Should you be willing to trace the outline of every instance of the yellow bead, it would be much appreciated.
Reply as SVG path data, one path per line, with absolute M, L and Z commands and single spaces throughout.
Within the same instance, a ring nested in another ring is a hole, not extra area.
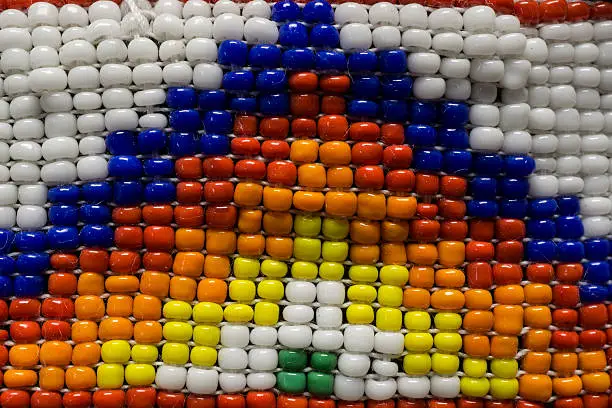
M 462 325 L 462 321 L 461 316 L 457 313 L 444 312 L 442 313 L 437 313 L 434 318 L 434 323 L 436 328 L 443 330 L 455 331 L 459 329 Z
M 409 332 L 405 336 L 404 344 L 407 351 L 414 352 L 427 352 L 432 348 L 433 344 L 433 339 L 430 333 L 424 332 Z
M 421 376 L 425 375 L 429 373 L 431 369 L 431 357 L 427 354 L 408 354 L 404 356 L 403 365 L 404 372 L 409 375 L 417 375 Z
M 409 273 L 408 269 L 404 266 L 398 265 L 384 265 L 380 270 L 380 281 L 385 285 L 391 285 L 401 287 L 405 286 L 409 278 Z
M 376 325 L 380 330 L 385 331 L 400 331 L 402 324 L 402 314 L 399 309 L 386 307 L 382 307 L 377 310 L 376 315 Z
M 443 375 L 453 375 L 458 371 L 459 367 L 459 360 L 458 356 L 449 354 L 439 353 L 437 352 L 432 355 L 431 359 L 432 363 L 432 370 L 438 374 Z
M 369 304 L 375 301 L 377 295 L 376 290 L 373 286 L 360 284 L 356 284 L 358 285 L 353 285 L 348 288 L 347 293 L 348 300 L 352 302 L 356 302 Z
M 223 319 L 223 311 L 222 307 L 218 304 L 210 302 L 198 302 L 193 308 L 193 319 L 196 323 L 215 324 L 220 323 Z
M 513 378 L 514 379 L 490 378 L 490 395 L 495 399 L 513 399 L 517 396 L 519 388 L 519 383 L 517 379 Z
M 322 245 L 321 240 L 314 238 L 307 238 L 298 236 L 294 238 L 293 256 L 298 260 L 308 261 L 313 262 L 317 261 L 321 256 L 321 249 Z
M 360 282 L 371 283 L 376 281 L 378 277 L 378 271 L 376 267 L 372 265 L 354 265 L 349 268 L 349 278 L 355 282 Z
M 171 321 L 165 323 L 163 327 L 163 336 L 166 340 L 170 341 L 183 342 L 187 342 L 191 340 L 192 334 L 192 327 L 189 323 L 183 322 Z
M 318 273 L 318 269 L 317 264 L 311 262 L 301 261 L 297 261 L 292 264 L 291 270 L 291 274 L 293 278 L 303 280 L 313 280 L 317 278 Z
M 327 261 L 336 262 L 344 262 L 348 256 L 349 250 L 349 243 L 342 241 L 324 241 L 322 248 L 322 258 Z
M 434 338 L 434 344 L 438 351 L 450 353 L 456 353 L 461 349 L 462 345 L 462 338 L 460 334 L 456 333 L 437 333 Z
M 396 307 L 401 306 L 403 298 L 403 292 L 401 288 L 397 286 L 387 285 L 381 285 L 378 290 L 378 302 L 381 306 Z
M 256 278 L 259 274 L 260 270 L 260 264 L 258 260 L 249 258 L 237 257 L 233 262 L 233 276 L 239 279 L 252 279 Z
M 496 377 L 510 379 L 515 378 L 518 371 L 518 362 L 513 359 L 493 359 L 491 362 L 491 371 Z
M 132 347 L 131 352 L 131 357 L 134 362 L 139 363 L 152 363 L 156 361 L 158 357 L 158 350 L 156 346 L 150 345 L 145 345 L 137 344 Z
M 463 370 L 466 375 L 470 377 L 484 377 L 486 373 L 487 369 L 487 361 L 484 359 L 468 358 L 463 359 Z
M 267 259 L 262 262 L 261 267 L 261 271 L 263 275 L 269 278 L 273 278 L 277 279 L 285 277 L 288 271 L 287 265 L 285 262 L 269 259 Z
M 260 302 L 255 305 L 254 312 L 254 322 L 256 325 L 267 326 L 272 326 L 278 323 L 279 317 L 279 307 L 277 304 L 268 302 Z
M 106 342 L 102 344 L 101 349 L 101 354 L 102 360 L 106 363 L 117 363 L 122 364 L 126 363 L 130 360 L 131 352 L 130 344 L 124 340 L 112 340 Z
M 250 306 L 242 304 L 232 304 L 225 307 L 223 315 L 226 321 L 234 323 L 246 323 L 252 320 L 253 316 L 253 310 Z
M 249 280 L 236 279 L 238 280 L 231 281 L 229 285 L 229 298 L 235 301 L 249 303 L 255 298 L 256 290 L 255 284 Z
M 119 364 L 101 364 L 97 369 L 97 384 L 99 388 L 104 389 L 115 389 L 119 388 L 123 385 L 124 381 L 124 370 L 123 365 Z
M 425 331 L 430 329 L 431 323 L 431 318 L 428 312 L 422 311 L 413 311 L 407 312 L 404 316 L 404 325 L 408 330 L 421 331 Z
M 217 360 L 217 353 L 216 349 L 212 347 L 202 346 L 196 346 L 191 349 L 190 359 L 194 366 L 210 367 L 214 366 Z
M 166 319 L 179 320 L 190 320 L 192 313 L 192 309 L 190 304 L 184 301 L 173 300 L 165 304 L 163 308 L 163 314 Z
M 343 263 L 327 262 L 323 262 L 320 266 L 319 271 L 319 275 L 322 279 L 327 280 L 332 280 L 337 281 L 343 279 L 345 269 Z
M 162 350 L 162 359 L 164 363 L 168 364 L 185 365 L 189 359 L 189 348 L 187 344 L 179 343 L 174 343 L 170 342 L 163 345 Z
M 152 384 L 155 380 L 155 376 L 156 374 L 155 369 L 152 365 L 148 364 L 130 364 L 125 367 L 125 379 L 128 384 L 132 386 L 147 386 Z
M 266 279 L 258 283 L 257 292 L 258 296 L 262 299 L 274 301 L 278 301 L 282 299 L 284 295 L 284 286 L 282 282 L 278 280 L 270 279 Z
M 374 312 L 372 307 L 368 305 L 362 304 L 351 304 L 346 310 L 346 316 L 348 324 L 370 324 L 374 319 Z
M 484 378 L 480 378 L 462 377 L 460 383 L 460 388 L 462 393 L 467 396 L 472 397 L 484 397 L 488 393 L 489 389 L 489 383 L 488 379 Z
M 199 325 L 195 327 L 193 333 L 193 339 L 195 343 L 199 345 L 206 346 L 215 347 L 219 343 L 220 339 L 220 330 L 218 327 L 206 325 Z

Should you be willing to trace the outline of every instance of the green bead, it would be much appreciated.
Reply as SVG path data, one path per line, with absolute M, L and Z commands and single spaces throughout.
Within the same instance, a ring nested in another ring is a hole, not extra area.
M 293 227 L 296 234 L 301 236 L 314 238 L 318 236 L 320 232 L 322 222 L 321 217 L 308 215 L 296 215 L 294 219 L 294 223 Z
M 328 239 L 335 240 L 341 240 L 347 237 L 349 233 L 349 222 L 345 219 L 326 218 L 323 220 L 322 231 L 323 235 Z
M 341 241 L 324 241 L 322 248 L 322 256 L 325 261 L 338 262 L 344 262 L 348 256 L 349 250 L 349 246 L 347 242 Z
M 307 365 L 307 352 L 300 350 L 281 350 L 279 353 L 279 366 L 284 369 L 291 371 L 302 371 Z
M 321 240 L 312 238 L 296 237 L 294 240 L 293 256 L 299 260 L 308 261 L 316 261 L 320 258 L 321 254 L 321 249 L 322 245 Z
M 279 391 L 289 393 L 303 393 L 306 387 L 306 375 L 303 373 L 299 373 L 282 371 L 277 373 L 277 381 L 276 385 Z
M 310 364 L 313 369 L 324 372 L 330 372 L 336 368 L 337 362 L 337 355 L 333 353 L 319 352 L 314 352 L 311 356 Z
M 334 379 L 333 375 L 312 371 L 308 373 L 308 391 L 312 394 L 322 396 L 332 395 L 333 391 Z

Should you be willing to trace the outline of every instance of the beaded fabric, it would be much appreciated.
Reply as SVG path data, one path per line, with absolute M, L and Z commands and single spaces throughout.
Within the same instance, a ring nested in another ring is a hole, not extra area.
M 606 408 L 612 405 L 610 394 L 611 295 L 612 3 L 557 0 L 439 0 L 329 4 L 325 0 L 266 2 L 144 0 L 51 2 L 0 0 L 0 340 L 0 408 L 275 408 Z

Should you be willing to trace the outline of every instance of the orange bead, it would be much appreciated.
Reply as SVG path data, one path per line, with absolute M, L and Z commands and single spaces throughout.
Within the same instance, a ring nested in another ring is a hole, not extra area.
M 268 186 L 263 189 L 263 204 L 266 209 L 273 211 L 287 211 L 291 208 L 292 202 L 292 198 L 293 194 L 291 190 L 286 188 L 272 187 Z
M 176 249 L 180 251 L 200 251 L 204 248 L 204 244 L 205 236 L 204 231 L 200 229 L 184 228 L 179 228 L 175 234 L 176 245 Z
M 42 365 L 63 366 L 70 364 L 72 353 L 72 347 L 68 343 L 61 341 L 47 341 L 40 346 L 40 362 Z
M 374 220 L 381 220 L 385 218 L 386 214 L 386 200 L 384 194 L 380 193 L 377 194 L 373 193 L 360 193 L 357 198 L 357 215 L 362 218 Z
M 583 385 L 584 391 L 592 393 L 601 393 L 605 392 L 609 389 L 610 385 L 610 378 L 608 373 L 604 372 L 593 373 L 583 374 L 581 378 Z M 6 375 L 5 377 L 5 383 L 6 381 Z
M 569 377 L 559 377 L 553 378 L 553 390 L 556 395 L 563 397 L 572 397 L 578 395 L 582 390 L 582 381 L 580 377 L 576 375 Z
M 247 207 L 252 207 L 260 205 L 263 195 L 263 188 L 260 184 L 256 183 L 248 182 L 240 182 L 235 186 L 233 198 L 236 204 L 240 206 Z
M 101 349 L 100 345 L 94 342 L 86 342 L 84 343 L 80 343 L 75 346 L 72 352 L 71 360 L 73 365 L 82 366 L 92 366 L 96 364 L 100 361 Z
M 320 145 L 318 152 L 321 163 L 330 166 L 344 166 L 350 164 L 351 160 L 351 149 L 348 143 L 341 141 L 332 141 L 330 142 L 326 142 Z
M 98 332 L 98 336 L 102 341 L 111 340 L 127 340 L 131 339 L 133 332 L 133 326 L 129 319 L 118 317 L 109 317 L 109 318 L 102 320 L 99 325 Z
M 67 369 L 65 375 L 65 379 L 66 385 L 69 389 L 74 390 L 87 390 L 95 387 L 97 381 L 95 372 L 92 368 L 88 367 L 79 366 L 75 366 Z
M 239 212 L 238 220 L 237 225 L 239 231 L 243 233 L 255 233 L 260 231 L 261 227 L 262 219 L 263 215 L 261 210 L 254 210 L 241 208 Z
M 488 357 L 490 353 L 490 341 L 487 335 L 472 334 L 468 334 L 463 336 L 463 350 L 467 355 L 475 357 Z
M 141 294 L 134 297 L 133 306 L 133 318 L 140 320 L 157 320 L 161 318 L 161 312 L 162 308 L 161 301 L 158 297 L 147 295 Z
M 550 353 L 546 352 L 535 352 L 531 351 L 526 354 L 523 358 L 521 363 L 522 365 L 522 369 L 527 372 L 533 374 L 546 374 L 550 368 L 552 358 Z
M 324 205 L 325 201 L 325 196 L 322 192 L 300 191 L 296 191 L 293 196 L 293 205 L 296 209 L 307 212 L 316 212 L 321 211 Z
M 417 203 L 415 197 L 410 197 L 390 196 L 387 200 L 387 216 L 392 218 L 407 219 L 411 218 L 415 215 L 416 211 L 416 207 Z
M 156 321 L 139 321 L 134 326 L 134 339 L 137 343 L 144 344 L 155 344 L 160 342 L 162 338 L 162 327 L 160 323 Z
M 35 366 L 39 363 L 39 355 L 40 353 L 39 346 L 35 344 L 17 344 L 10 348 L 9 353 L 9 362 L 11 366 L 18 368 L 27 368 Z
M 519 378 L 519 394 L 524 398 L 529 400 L 545 402 L 552 396 L 552 380 L 548 375 L 526 374 Z
M 273 235 L 287 235 L 291 233 L 293 226 L 293 216 L 289 213 L 285 212 L 269 211 L 264 214 L 263 219 L 263 228 L 266 233 Z
M 167 297 L 168 291 L 170 278 L 169 274 L 157 272 L 146 271 L 141 275 L 140 282 L 140 292 L 147 295 L 156 296 L 162 298 Z
M 576 353 L 571 352 L 555 352 L 552 357 L 552 369 L 557 372 L 562 376 L 566 376 L 574 373 L 574 372 L 578 367 L 578 357 Z
M 75 314 L 78 319 L 83 320 L 99 320 L 103 318 L 105 314 L 105 306 L 104 301 L 100 298 L 96 296 L 88 296 L 80 296 L 76 299 L 75 304 Z
M 78 278 L 77 291 L 79 295 L 91 295 L 98 296 L 104 293 L 104 277 L 101 273 L 89 272 L 85 272 L 80 274 Z
M 169 295 L 172 299 L 181 300 L 188 302 L 194 301 L 196 294 L 197 288 L 197 284 L 195 279 L 189 277 L 179 276 L 174 276 L 170 281 Z
M 461 265 L 465 260 L 465 245 L 463 242 L 455 241 L 440 241 L 437 246 L 439 257 L 439 263 L 444 266 L 453 267 Z
M 204 274 L 206 277 L 224 279 L 228 277 L 230 273 L 230 259 L 226 256 L 210 254 L 206 256 L 204 266 Z
M 400 265 L 404 265 L 407 261 L 407 257 L 405 247 L 403 243 L 397 242 L 391 242 L 387 243 L 381 243 L 381 259 L 384 265 L 388 265 L 393 264 Z
M 435 281 L 437 286 L 451 288 L 458 288 L 462 287 L 465 281 L 465 277 L 462 271 L 456 269 L 448 268 L 446 269 L 440 269 L 436 270 L 435 275 Z
M 376 221 L 362 220 L 355 219 L 351 221 L 349 231 L 351 240 L 359 244 L 377 244 L 380 239 L 380 223 Z
M 430 295 L 428 290 L 417 288 L 406 288 L 403 293 L 403 298 L 402 305 L 407 308 L 426 309 L 430 306 Z
M 486 290 L 480 289 L 471 289 L 464 292 L 466 304 L 466 308 L 473 310 L 474 309 L 478 309 L 487 310 L 491 307 L 492 303 L 492 297 L 490 292 Z
M 524 299 L 524 291 L 522 286 L 518 285 L 507 285 L 503 286 L 499 286 L 495 289 L 494 294 L 495 302 L 506 305 L 519 305 L 523 303 Z
M 353 173 L 350 167 L 342 166 L 337 166 L 328 168 L 327 173 L 327 186 L 331 188 L 351 188 L 353 184 Z
M 39 373 L 39 387 L 45 390 L 59 391 L 64 388 L 64 384 L 65 374 L 63 369 L 58 367 L 42 367 Z
M 32 370 L 10 369 L 4 372 L 4 385 L 9 388 L 16 388 L 31 387 L 36 385 L 38 381 L 38 377 L 36 372 Z
M 465 303 L 465 299 L 463 293 L 457 290 L 453 289 L 442 289 L 432 293 L 431 298 L 431 303 L 432 307 L 442 310 L 458 310 L 462 308 Z
M 539 330 L 529 330 L 523 337 L 523 347 L 530 350 L 537 351 L 546 351 L 550 344 L 551 336 L 551 332 L 548 330 Z
M 221 303 L 225 302 L 227 295 L 227 291 L 228 287 L 226 282 L 220 279 L 209 278 L 207 279 L 203 279 L 198 283 L 197 292 L 197 297 L 199 301 L 204 302 L 208 302 Z
M 549 306 L 532 306 L 524 308 L 524 324 L 532 328 L 538 329 L 545 329 L 552 324 L 552 315 Z
M 293 255 L 293 238 L 274 236 L 267 236 L 266 239 L 266 253 L 271 257 L 280 260 L 286 260 L 290 259 Z
M 578 354 L 579 368 L 584 371 L 601 371 L 605 369 L 606 365 L 606 359 L 604 351 L 600 350 L 595 351 L 584 351 Z
M 364 245 L 354 244 L 350 246 L 349 256 L 352 262 L 356 264 L 372 265 L 379 261 L 380 255 L 380 247 L 377 245 Z
M 107 292 L 114 293 L 132 293 L 137 291 L 139 287 L 140 283 L 137 276 L 130 275 L 124 275 L 122 276 L 111 276 L 106 279 L 105 284 L 105 288 Z
M 204 255 L 200 252 L 178 252 L 175 256 L 173 266 L 173 270 L 175 274 L 183 276 L 196 277 L 200 276 L 203 272 L 205 259 Z
M 112 295 L 107 299 L 106 312 L 109 316 L 116 317 L 130 317 L 133 312 L 133 299 L 131 296 L 121 295 Z
M 549 285 L 537 283 L 528 284 L 524 287 L 525 301 L 532 305 L 544 305 L 548 304 L 552 302 L 552 289 Z
M 434 283 L 434 270 L 432 267 L 424 266 L 413 266 L 410 271 L 409 278 L 409 282 L 411 286 L 421 288 L 429 288 L 433 287 Z
M 357 209 L 357 198 L 354 192 L 349 192 L 329 191 L 325 197 L 325 210 L 329 215 L 336 216 L 353 216 Z
M 216 230 L 208 229 L 206 232 L 206 251 L 211 254 L 224 255 L 229 255 L 234 253 L 236 249 L 236 234 L 232 231 Z
M 518 351 L 518 338 L 514 336 L 497 335 L 491 338 L 491 345 L 490 354 L 495 358 L 515 358 Z M 497 320 L 494 321 L 497 323 Z
M 432 244 L 407 244 L 406 249 L 409 262 L 419 265 L 433 265 L 437 261 L 438 257 L 438 251 L 436 246 Z
M 518 335 L 521 331 L 523 327 L 523 309 L 521 306 L 509 305 L 499 305 L 494 308 L 495 323 L 494 327 L 495 331 L 501 334 L 514 335 Z
M 98 328 L 97 323 L 90 321 L 77 321 L 71 325 L 71 339 L 76 343 L 89 342 L 97 340 Z
M 326 171 L 324 166 L 318 163 L 311 164 L 304 164 L 298 167 L 298 184 L 301 186 L 311 188 L 321 188 L 325 187 L 326 183 Z
M 259 234 L 239 234 L 237 242 L 237 247 L 238 253 L 242 256 L 246 256 L 257 257 L 263 254 L 265 249 L 265 239 L 263 235 Z
M 317 161 L 318 154 L 319 150 L 319 144 L 314 140 L 307 139 L 305 140 L 298 140 L 294 141 L 291 145 L 290 156 L 290 160 L 296 163 L 313 163 Z
M 381 224 L 381 236 L 383 241 L 402 242 L 408 239 L 409 233 L 409 223 L 405 221 L 394 221 L 384 220 Z
M 477 333 L 485 333 L 489 331 L 493 325 L 493 313 L 485 310 L 471 310 L 465 314 L 463 318 L 463 325 L 464 329 L 470 332 Z

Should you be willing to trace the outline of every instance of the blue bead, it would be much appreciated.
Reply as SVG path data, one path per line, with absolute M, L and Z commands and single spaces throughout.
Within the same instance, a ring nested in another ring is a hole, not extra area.
M 267 68 L 275 68 L 280 66 L 281 56 L 281 51 L 276 45 L 262 44 L 254 45 L 249 52 L 249 64 L 254 67 Z
M 610 252 L 610 245 L 608 240 L 604 239 L 589 239 L 584 241 L 585 253 L 585 258 L 591 260 L 605 260 Z
M 466 150 L 446 150 L 444 153 L 443 171 L 449 174 L 454 174 L 463 175 L 467 174 L 471 170 L 472 160 L 472 153 Z
M 425 102 L 415 101 L 410 104 L 409 113 L 410 121 L 415 124 L 423 124 L 427 125 L 432 124 L 436 121 L 437 116 L 437 112 L 436 105 L 430 102 Z
M 535 199 L 529 201 L 529 214 L 531 217 L 540 219 L 545 218 L 552 218 L 556 211 L 557 205 L 554 199 Z
M 175 110 L 170 112 L 169 119 L 169 123 L 172 128 L 177 131 L 182 132 L 195 132 L 201 129 L 202 125 L 199 113 L 195 110 L 191 109 L 187 109 L 183 110 Z
M 272 20 L 278 22 L 291 21 L 298 20 L 301 14 L 301 10 L 297 3 L 293 1 L 289 0 L 284 0 L 274 4 L 272 7 L 272 11 L 271 16 Z
M 89 224 L 103 224 L 107 223 L 111 221 L 111 211 L 109 207 L 105 205 L 95 204 L 89 204 L 79 207 L 79 216 L 82 222 Z
M 0 276 L 0 297 L 4 298 L 12 296 L 14 294 L 13 283 L 12 279 L 10 277 L 6 276 Z
M 208 133 L 227 134 L 231 133 L 233 126 L 233 120 L 232 115 L 230 112 L 222 110 L 214 110 L 206 112 L 204 119 L 204 127 L 206 132 Z
M 467 202 L 467 214 L 471 216 L 485 218 L 490 218 L 498 216 L 498 206 L 495 200 L 471 200 Z
M 591 262 L 585 262 L 583 265 L 584 274 L 583 276 L 583 280 L 594 283 L 604 283 L 610 280 L 610 266 L 608 262 L 602 261 L 595 261 Z
M 407 102 L 400 100 L 383 100 L 381 104 L 382 117 L 383 121 L 388 122 L 397 122 L 402 123 L 408 121 L 408 106 Z
M 152 182 L 147 184 L 145 188 L 145 202 L 155 204 L 166 203 L 172 203 L 175 199 L 175 188 L 172 182 L 163 182 Z
M 401 50 L 387 50 L 379 52 L 379 61 L 380 71 L 384 73 L 403 73 L 407 71 L 407 60 L 405 52 Z
M 140 153 L 149 154 L 158 152 L 165 149 L 167 145 L 167 139 L 166 135 L 163 130 L 151 128 L 152 129 L 146 129 L 140 132 L 137 138 L 138 149 Z
M 89 247 L 98 247 L 107 248 L 113 246 L 113 231 L 111 227 L 104 225 L 85 225 L 81 230 L 79 234 L 79 238 L 82 245 Z
M 589 303 L 593 302 L 598 303 L 605 301 L 607 297 L 608 293 L 608 287 L 601 285 L 594 285 L 589 284 L 585 285 L 580 285 L 579 288 L 580 299 L 582 303 Z
M 223 78 L 222 87 L 229 91 L 240 92 L 248 92 L 253 88 L 255 81 L 253 73 L 250 71 L 231 71 L 224 74 Z
M 347 115 L 358 118 L 375 118 L 378 113 L 378 104 L 374 101 L 359 99 L 355 99 L 349 101 L 347 105 Z
M 51 224 L 56 225 L 64 226 L 77 225 L 78 221 L 78 210 L 76 206 L 59 204 L 51 206 L 48 213 L 48 217 Z
M 440 106 L 440 114 L 441 122 L 443 126 L 452 127 L 462 127 L 466 125 L 469 121 L 469 109 L 468 105 L 464 103 L 452 102 L 443 102 Z
M 270 93 L 286 91 L 287 89 L 287 76 L 285 70 L 262 70 L 257 76 L 256 82 L 256 86 L 257 90 Z
M 371 51 L 362 51 L 360 52 L 355 52 L 349 56 L 347 64 L 347 68 L 349 72 L 374 72 L 378 70 L 378 59 L 375 53 Z
M 467 131 L 463 128 L 438 128 L 437 136 L 439 145 L 449 148 L 460 149 L 465 149 L 469 148 L 469 137 Z
M 383 98 L 388 99 L 396 99 L 400 100 L 409 98 L 411 94 L 413 83 L 411 77 L 407 76 L 403 76 L 383 75 L 381 79 L 382 89 L 382 94 Z
M 107 182 L 93 182 L 85 184 L 81 187 L 81 191 L 84 201 L 89 202 L 93 202 L 98 203 L 107 202 L 111 199 L 112 195 L 112 189 L 111 185 Z
M 354 97 L 358 99 L 374 99 L 378 97 L 380 90 L 380 82 L 377 76 L 373 75 L 366 75 L 362 76 L 355 76 L 352 81 L 351 88 Z
M 253 113 L 257 111 L 257 101 L 256 97 L 235 97 L 230 100 L 229 108 L 239 113 Z
M 534 240 L 526 242 L 526 256 L 527 260 L 534 262 L 543 262 L 550 263 L 557 258 L 557 246 L 553 241 L 549 240 Z
M 197 99 L 197 94 L 194 88 L 188 87 L 169 87 L 167 90 L 166 99 L 166 103 L 169 108 L 176 109 L 191 109 L 196 107 Z
M 14 280 L 14 288 L 13 288 L 15 296 L 20 297 L 36 297 L 42 295 L 45 289 L 45 279 L 41 276 L 17 276 Z
M 563 241 L 558 243 L 557 242 L 558 254 L 558 261 L 563 262 L 580 262 L 584 257 L 584 247 L 581 241 Z
M 78 186 L 74 185 L 68 186 L 61 186 L 50 188 L 48 191 L 48 200 L 53 203 L 73 204 L 78 202 L 79 196 L 79 190 Z
M 346 71 L 346 58 L 344 54 L 340 52 L 336 51 L 327 50 L 323 50 L 317 52 L 315 59 L 315 66 L 316 70 L 321 71 Z
M 139 159 L 135 156 L 114 156 L 109 159 L 108 164 L 108 170 L 109 176 L 114 177 L 126 179 L 134 179 L 138 178 L 142 176 L 142 164 Z
M 525 178 L 512 178 L 504 177 L 500 179 L 500 189 L 501 195 L 505 197 L 510 198 L 518 199 L 527 197 L 529 190 L 529 181 Z
M 526 226 L 527 236 L 534 239 L 547 240 L 554 239 L 556 232 L 556 227 L 554 221 L 550 219 L 531 219 L 527 221 Z
M 334 12 L 331 5 L 327 2 L 322 0 L 312 0 L 306 3 L 302 11 L 303 16 L 304 20 L 308 23 L 314 23 L 318 22 L 330 24 L 334 22 Z
M 234 66 L 246 66 L 248 49 L 247 44 L 241 41 L 237 40 L 225 40 L 219 45 L 218 50 L 218 54 L 217 59 L 220 65 Z
M 296 48 L 285 51 L 282 55 L 282 65 L 286 68 L 292 70 L 309 70 L 314 68 L 315 62 L 315 55 L 313 51 L 309 49 L 305 48 Z
M 213 90 L 209 91 L 202 91 L 199 96 L 198 104 L 200 109 L 206 111 L 218 109 L 225 109 L 227 105 L 227 100 L 225 92 L 222 90 Z
M 16 234 L 15 239 L 15 246 L 18 251 L 25 252 L 41 252 L 47 249 L 47 245 L 46 236 L 44 232 L 38 231 L 21 231 Z
M 404 135 L 405 139 L 405 143 L 413 146 L 422 147 L 431 147 L 435 146 L 436 142 L 436 131 L 434 127 L 427 125 L 422 125 L 412 124 L 405 127 Z
M 156 159 L 146 159 L 143 164 L 144 172 L 145 176 L 156 177 L 171 177 L 174 173 L 174 166 L 172 160 L 168 159 L 154 158 Z
M 140 181 L 119 181 L 114 183 L 113 188 L 113 193 L 114 201 L 117 205 L 122 206 L 134 205 L 138 205 L 142 202 L 143 187 Z
M 178 157 L 189 156 L 196 154 L 197 150 L 197 142 L 195 133 L 177 132 L 173 132 L 170 134 L 169 145 L 169 150 L 170 154 Z
M 18 256 L 16 261 L 16 265 L 17 273 L 24 275 L 39 275 L 43 273 L 50 268 L 50 255 L 46 253 L 42 252 L 40 253 L 23 253 Z
M 336 48 L 339 43 L 339 34 L 337 29 L 333 25 L 327 24 L 316 24 L 312 29 L 310 35 L 310 44 L 315 47 L 330 48 Z
M 78 234 L 78 230 L 76 227 L 52 226 L 47 232 L 47 239 L 49 247 L 54 250 L 69 250 L 76 249 L 79 245 Z
M 288 114 L 289 110 L 289 98 L 287 93 L 280 93 L 276 94 L 264 94 L 260 96 L 259 101 L 260 110 L 262 114 L 269 115 L 284 115 Z
M 474 177 L 469 183 L 470 190 L 470 194 L 476 199 L 494 199 L 497 195 L 497 179 L 490 177 Z
M 412 166 L 418 170 L 429 171 L 437 171 L 441 169 L 442 165 L 442 161 L 443 157 L 441 152 L 436 150 L 431 150 L 415 149 L 413 152 L 413 157 Z
M 527 209 L 528 205 L 527 200 L 503 199 L 500 202 L 500 206 L 499 215 L 504 218 L 509 218 L 522 219 L 526 217 L 527 213 Z
M 560 216 L 556 219 L 557 231 L 557 237 L 565 239 L 578 239 L 582 236 L 584 232 L 584 228 L 581 219 L 577 216 Z
M 473 161 L 473 168 L 475 173 L 483 175 L 490 175 L 497 176 L 501 171 L 503 163 L 503 159 L 499 156 L 494 154 L 475 154 Z
M 212 156 L 216 156 L 229 154 L 230 146 L 230 142 L 228 136 L 224 135 L 206 134 L 201 136 L 200 143 L 200 151 L 206 155 Z
M 301 23 L 297 22 L 290 22 L 282 25 L 279 30 L 279 38 L 278 40 L 281 45 L 288 47 L 297 47 L 302 48 L 308 46 L 308 31 L 305 25 Z
M 560 215 L 566 215 L 570 216 L 573 215 L 578 215 L 580 210 L 580 203 L 578 197 L 572 196 L 566 196 L 562 197 L 556 197 L 556 203 L 558 207 L 558 211 Z
M 2 255 L 1 257 L 0 255 L 0 275 L 5 276 L 11 275 L 11 274 L 15 273 L 16 268 L 16 264 L 14 259 L 11 257 L 6 255 Z
M 535 163 L 534 159 L 528 156 L 506 156 L 504 162 L 504 169 L 507 176 L 514 177 L 526 177 L 532 173 L 535 169 Z
M 5 253 L 9 253 L 12 249 L 14 241 L 15 235 L 11 230 L 5 229 L 0 229 L 0 253 L 4 254 Z
M 105 138 L 106 146 L 109 152 L 113 155 L 136 155 L 138 152 L 136 136 L 135 132 L 122 130 L 110 132 Z

